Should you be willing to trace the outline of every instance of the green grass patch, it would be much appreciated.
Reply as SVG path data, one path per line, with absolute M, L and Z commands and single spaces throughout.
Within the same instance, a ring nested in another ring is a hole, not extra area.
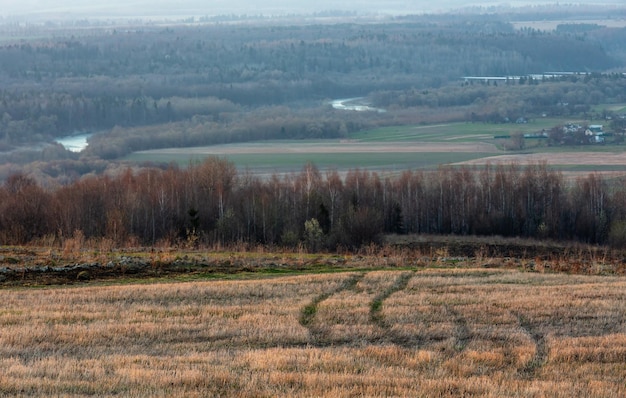
M 596 145 L 563 146 L 551 146 L 543 145 L 532 147 L 520 152 L 510 152 L 513 153 L 591 153 L 614 153 L 616 154 L 626 152 L 626 145 L 620 144 L 598 144 Z
M 570 122 L 584 123 L 580 121 L 558 118 L 539 118 L 530 120 L 528 123 L 522 124 L 511 123 L 507 124 L 481 123 L 472 123 L 466 122 L 426 125 L 422 126 L 418 125 L 384 127 L 371 130 L 366 130 L 352 134 L 349 138 L 367 142 L 390 142 L 407 141 L 460 143 L 493 141 L 494 136 L 510 135 L 516 133 L 534 133 Z
M 620 114 L 622 113 L 626 113 L 626 104 L 621 103 L 623 104 L 602 104 L 596 105 L 591 108 L 593 112 L 600 113 L 606 110 Z M 594 123 L 589 123 L 592 124 L 596 124 Z
M 586 173 L 601 172 L 622 172 L 626 171 L 626 166 L 614 165 L 550 165 L 549 168 L 561 171 Z

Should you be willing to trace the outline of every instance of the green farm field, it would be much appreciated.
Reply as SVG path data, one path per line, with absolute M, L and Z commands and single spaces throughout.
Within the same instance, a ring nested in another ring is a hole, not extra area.
M 312 163 L 322 170 L 327 169 L 346 170 L 356 168 L 390 172 L 409 169 L 429 169 L 441 164 L 448 164 L 452 162 L 463 162 L 483 158 L 492 154 L 484 152 L 458 152 L 454 153 L 442 152 L 344 152 L 327 153 L 313 152 L 304 145 L 301 153 L 282 153 L 280 143 L 276 148 L 277 153 L 250 153 L 214 154 L 210 153 L 216 148 L 207 147 L 206 154 L 188 154 L 181 152 L 173 154 L 169 151 L 165 153 L 157 151 L 146 151 L 133 154 L 126 159 L 135 162 L 147 162 L 168 163 L 173 162 L 183 166 L 195 161 L 199 161 L 208 156 L 218 156 L 232 162 L 240 169 L 248 169 L 253 170 L 257 173 L 279 173 L 298 171 L 307 163 Z
M 600 113 L 606 110 L 607 111 L 613 112 L 619 114 L 626 114 L 626 104 L 601 104 L 596 106 L 592 107 L 592 110 L 598 113 Z
M 428 125 L 420 126 L 395 126 L 363 131 L 354 134 L 350 137 L 360 141 L 387 142 L 406 141 L 451 143 L 460 142 L 493 142 L 494 136 L 509 135 L 515 133 L 534 133 L 564 123 L 563 119 L 549 118 L 538 118 L 522 124 L 465 123 L 467 122 Z
M 511 269 L 461 268 L 406 268 L 382 271 L 369 270 L 245 279 L 40 288 L 6 288 L 0 291 L 0 335 L 0 390 L 3 396 L 57 396 L 280 397 L 340 397 L 369 396 L 453 397 L 464 396 L 499 397 L 623 397 L 626 393 L 626 279 L 622 276 L 548 274 Z
M 332 169 L 343 171 L 356 168 L 388 172 L 411 169 L 434 169 L 442 165 L 456 165 L 467 164 L 480 165 L 489 163 L 512 162 L 523 164 L 531 162 L 547 162 L 550 166 L 566 172 L 625 172 L 626 166 L 625 145 L 592 145 L 573 147 L 549 147 L 541 140 L 528 139 L 524 151 L 506 151 L 502 149 L 503 139 L 493 138 L 518 133 L 535 133 L 570 121 L 552 118 L 538 118 L 523 124 L 456 123 L 414 126 L 393 126 L 358 132 L 343 140 L 270 141 L 191 148 L 174 148 L 136 152 L 126 157 L 126 161 L 135 162 L 176 163 L 183 166 L 210 156 L 218 156 L 233 162 L 240 170 L 249 170 L 259 174 L 299 172 L 306 163 L 314 163 L 320 170 Z

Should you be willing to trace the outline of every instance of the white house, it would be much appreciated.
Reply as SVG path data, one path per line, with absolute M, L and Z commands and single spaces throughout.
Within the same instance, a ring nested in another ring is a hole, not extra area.
M 604 136 L 603 125 L 589 125 L 585 132 L 585 135 L 589 137 L 591 141 L 596 143 L 600 143 L 604 142 Z

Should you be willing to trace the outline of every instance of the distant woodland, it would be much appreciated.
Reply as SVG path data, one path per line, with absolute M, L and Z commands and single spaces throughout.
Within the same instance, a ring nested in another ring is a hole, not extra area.
M 65 161 L 63 168 L 74 176 L 102 169 L 100 161 L 111 161 L 136 150 L 282 138 L 338 138 L 360 129 L 393 124 L 465 120 L 497 123 L 541 114 L 594 116 L 590 110 L 595 103 L 626 102 L 626 29 L 608 28 L 597 25 L 562 25 L 556 31 L 517 30 L 501 16 L 489 15 L 404 17 L 377 23 L 299 24 L 277 24 L 215 23 L 163 26 L 140 25 L 135 28 L 84 27 L 60 30 L 40 28 L 47 38 L 5 39 L 0 46 L 0 157 L 4 164 L 0 176 L 6 178 L 16 166 L 32 162 Z M 14 151 L 76 132 L 96 132 L 88 150 L 79 157 L 55 145 L 33 151 Z M 328 99 L 363 96 L 389 112 L 375 115 L 350 115 L 331 109 Z M 464 76 L 522 76 L 500 83 L 464 82 Z M 524 77 L 556 70 L 578 73 L 544 80 Z
M 385 233 L 495 234 L 618 245 L 626 243 L 626 193 L 623 182 L 609 182 L 594 174 L 572 182 L 542 164 L 527 167 L 441 168 L 435 171 L 407 171 L 400 176 L 386 177 L 357 169 L 341 176 L 335 171 L 320 173 L 314 165 L 307 165 L 301 172 L 261 179 L 217 158 L 183 168 L 172 166 L 132 169 L 116 160 L 134 151 L 156 148 L 195 146 L 271 139 L 340 138 L 360 130 L 379 126 L 457 121 L 499 123 L 545 115 L 611 120 L 609 128 L 624 135 L 626 127 L 620 115 L 596 114 L 594 104 L 626 102 L 626 29 L 589 24 L 563 24 L 553 31 L 515 30 L 505 16 L 489 14 L 402 17 L 379 22 L 249 24 L 233 21 L 167 26 L 141 24 L 133 28 L 81 25 L 72 28 L 41 26 L 30 29 L 31 38 L 19 38 L 22 27 L 1 25 L 4 36 L 0 46 L 0 177 L 0 241 L 7 244 L 62 241 L 67 238 L 103 240 L 118 244 L 258 244 L 306 247 L 311 250 L 351 248 L 377 241 Z M 341 112 L 330 107 L 330 99 L 362 97 L 387 112 Z M 71 153 L 52 141 L 75 132 L 95 133 L 83 154 Z M 467 76 L 509 76 L 504 80 L 467 80 Z

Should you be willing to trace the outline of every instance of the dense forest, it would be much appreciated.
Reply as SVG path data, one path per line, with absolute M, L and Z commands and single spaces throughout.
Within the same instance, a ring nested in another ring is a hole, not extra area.
M 362 170 L 353 170 L 342 176 L 331 170 L 322 175 L 311 163 L 298 173 L 264 179 L 237 171 L 232 163 L 214 158 L 184 169 L 172 167 L 165 170 L 147 169 L 137 173 L 128 170 L 117 177 L 90 177 L 54 190 L 44 189 L 24 175 L 13 175 L 0 189 L 0 241 L 6 244 L 20 244 L 41 242 L 61 242 L 76 235 L 84 239 L 106 240 L 115 245 L 136 244 L 162 245 L 231 244 L 241 243 L 294 247 L 302 243 L 311 250 L 359 247 L 376 241 L 385 233 L 408 233 L 515 236 L 618 245 L 626 244 L 626 190 L 623 182 L 608 181 L 594 174 L 572 181 L 541 163 L 522 168 L 514 165 L 485 166 L 481 168 L 461 168 L 443 167 L 436 171 L 406 171 L 399 176 L 382 178 L 378 174 Z
M 261 107 L 288 106 L 295 110 L 318 105 L 324 99 L 372 95 L 383 103 L 404 106 L 470 104 L 491 94 L 457 87 L 463 76 L 522 76 L 550 71 L 603 72 L 622 67 L 626 62 L 626 29 L 584 26 L 559 29 L 555 31 L 515 30 L 512 25 L 495 15 L 474 15 L 461 20 L 454 16 L 400 18 L 382 23 L 304 24 L 285 25 L 209 24 L 170 26 L 141 25 L 132 29 L 108 28 L 77 29 L 44 38 L 5 40 L 0 46 L 0 141 L 5 151 L 17 145 L 44 141 L 76 131 L 108 131 L 116 127 L 135 127 L 185 121 L 195 116 L 208 116 L 217 124 L 225 117 Z M 569 103 L 585 103 L 623 96 L 624 89 L 613 88 L 618 94 L 605 92 L 606 87 L 595 87 L 594 95 Z M 536 106 L 547 104 L 551 107 L 563 99 L 577 94 L 555 93 L 540 98 Z M 442 87 L 449 90 L 428 99 L 413 95 L 412 91 L 436 90 Z M 400 98 L 389 98 L 396 91 L 406 92 Z M 440 98 L 452 95 L 456 100 Z
M 541 115 L 581 117 L 590 120 L 610 116 L 594 114 L 594 104 L 626 102 L 626 29 L 590 24 L 563 24 L 554 30 L 516 29 L 510 21 L 534 18 L 539 9 L 528 9 L 516 15 L 488 13 L 408 16 L 379 20 L 334 22 L 312 19 L 261 21 L 201 19 L 198 23 L 115 25 L 85 21 L 76 24 L 0 25 L 0 131 L 0 181 L 19 171 L 49 186 L 59 186 L 88 174 L 120 168 L 116 160 L 138 150 L 173 147 L 184 147 L 272 139 L 341 138 L 363 129 L 402 124 L 420 124 L 457 121 L 498 123 Z M 334 110 L 328 100 L 362 95 L 375 106 L 387 110 L 383 113 L 353 113 Z M 53 140 L 77 132 L 93 132 L 89 147 L 82 154 L 71 153 Z M 542 10 L 571 20 L 576 6 Z M 465 80 L 464 76 L 511 76 L 504 82 Z M 531 77 L 554 71 L 567 71 L 575 74 L 545 78 Z M 592 16 L 602 12 L 598 9 L 584 10 Z

